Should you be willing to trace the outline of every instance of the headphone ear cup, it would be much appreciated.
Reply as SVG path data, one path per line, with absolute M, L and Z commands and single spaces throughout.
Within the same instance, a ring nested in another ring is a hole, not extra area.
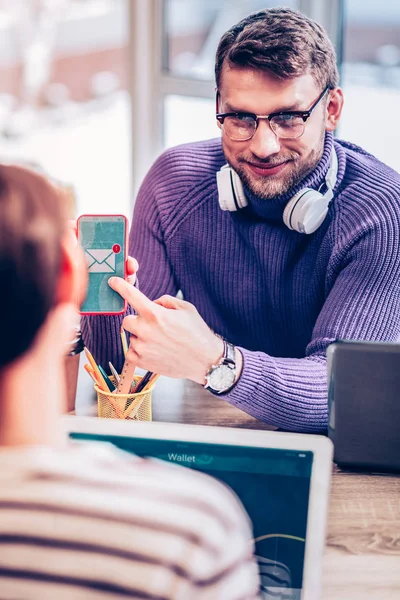
M 310 188 L 301 189 L 294 197 L 290 199 L 285 208 L 283 214 L 283 220 L 285 224 L 290 230 L 294 230 L 300 233 L 310 234 L 317 230 L 324 220 L 328 211 L 330 202 L 334 195 L 333 191 L 337 181 L 338 163 L 338 159 L 334 145 L 331 150 L 329 167 L 325 179 L 327 190 L 324 194 Z
M 288 203 L 284 209 L 283 218 L 284 223 L 289 229 L 294 230 L 300 233 L 310 234 L 317 230 L 325 218 L 328 211 L 329 201 L 324 195 L 317 191 L 310 188 L 304 188 L 297 193 Z
M 225 165 L 216 173 L 217 181 L 219 205 L 222 210 L 231 212 L 239 210 L 247 205 L 247 200 L 245 196 L 243 186 L 239 177 L 235 171 L 228 165 Z

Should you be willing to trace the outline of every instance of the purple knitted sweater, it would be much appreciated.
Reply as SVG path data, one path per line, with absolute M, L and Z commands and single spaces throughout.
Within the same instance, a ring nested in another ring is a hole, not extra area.
M 243 373 L 234 388 L 221 398 L 259 419 L 288 430 L 320 432 L 327 428 L 327 393 L 326 346 L 335 339 L 352 339 L 396 341 L 400 331 L 400 175 L 355 145 L 333 139 L 332 134 L 326 134 L 323 156 L 314 171 L 287 194 L 272 201 L 261 200 L 246 190 L 249 206 L 239 212 L 223 212 L 218 205 L 216 173 L 225 162 L 219 139 L 184 145 L 166 151 L 154 164 L 143 183 L 136 203 L 130 236 L 130 254 L 138 259 L 140 290 L 152 299 L 182 290 L 184 298 L 194 304 L 210 327 L 240 348 L 244 359 Z M 339 165 L 335 195 L 324 223 L 311 236 L 291 231 L 282 222 L 283 209 L 289 198 L 302 187 L 320 188 L 328 168 L 330 150 L 335 142 Z M 116 317 L 86 317 L 81 324 L 85 343 L 104 367 L 110 360 L 120 367 L 122 362 L 119 331 L 121 319 Z

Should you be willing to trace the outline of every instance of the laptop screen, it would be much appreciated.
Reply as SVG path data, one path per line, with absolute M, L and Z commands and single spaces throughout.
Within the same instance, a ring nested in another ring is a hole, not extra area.
M 300 600 L 302 587 L 308 507 L 313 455 L 311 451 L 275 449 L 207 443 L 172 441 L 74 432 L 69 435 L 74 439 L 109 442 L 126 451 L 145 457 L 153 457 L 205 472 L 230 486 L 241 500 L 252 521 L 257 558 L 259 566 L 263 598 L 278 600 Z

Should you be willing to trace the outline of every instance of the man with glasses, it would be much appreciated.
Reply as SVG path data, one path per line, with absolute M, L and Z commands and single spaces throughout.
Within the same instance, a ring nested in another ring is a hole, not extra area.
M 260 119 L 267 119 L 270 127 L 277 138 L 284 139 L 297 139 L 303 135 L 305 128 L 305 123 L 321 100 L 325 97 L 330 88 L 326 86 L 322 93 L 318 97 L 309 110 L 305 111 L 280 111 L 266 115 L 256 115 L 252 113 L 244 112 L 237 112 L 217 113 L 216 117 L 220 124 L 224 126 L 224 132 L 230 139 L 238 141 L 246 141 L 251 139 L 255 134 Z M 219 90 L 217 93 L 217 109 L 220 96 Z
M 400 335 L 400 270 L 399 241 L 400 217 L 400 176 L 356 145 L 333 139 L 343 105 L 343 94 L 339 87 L 335 52 L 323 28 L 297 11 L 278 8 L 256 12 L 229 29 L 221 39 L 216 55 L 217 121 L 222 133 L 221 139 L 185 145 L 166 151 L 150 169 L 137 199 L 130 238 L 130 252 L 138 261 L 140 290 L 117 278 L 110 285 L 127 299 L 137 314 L 125 317 L 123 325 L 132 334 L 130 356 L 137 365 L 172 377 L 186 377 L 206 387 L 225 400 L 261 420 L 286 429 L 316 432 L 327 430 L 327 394 L 326 347 L 332 341 L 341 338 L 393 341 Z M 117 354 L 119 319 L 91 317 L 84 320 L 84 338 L 90 337 L 97 359 L 106 365 L 111 353 Z M 185 302 L 174 297 L 181 289 Z M 111 358 L 122 363 L 122 354 Z

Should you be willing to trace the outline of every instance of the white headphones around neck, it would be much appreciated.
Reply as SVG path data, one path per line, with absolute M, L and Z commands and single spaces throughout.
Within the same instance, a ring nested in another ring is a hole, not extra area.
M 298 191 L 288 202 L 283 213 L 283 221 L 287 227 L 300 233 L 310 234 L 316 231 L 324 220 L 328 211 L 329 204 L 333 197 L 333 190 L 337 181 L 338 161 L 336 151 L 332 145 L 329 168 L 325 177 L 326 193 L 310 188 L 304 188 Z M 217 182 L 220 208 L 225 211 L 236 211 L 248 205 L 242 183 L 238 175 L 227 163 L 217 173 Z

